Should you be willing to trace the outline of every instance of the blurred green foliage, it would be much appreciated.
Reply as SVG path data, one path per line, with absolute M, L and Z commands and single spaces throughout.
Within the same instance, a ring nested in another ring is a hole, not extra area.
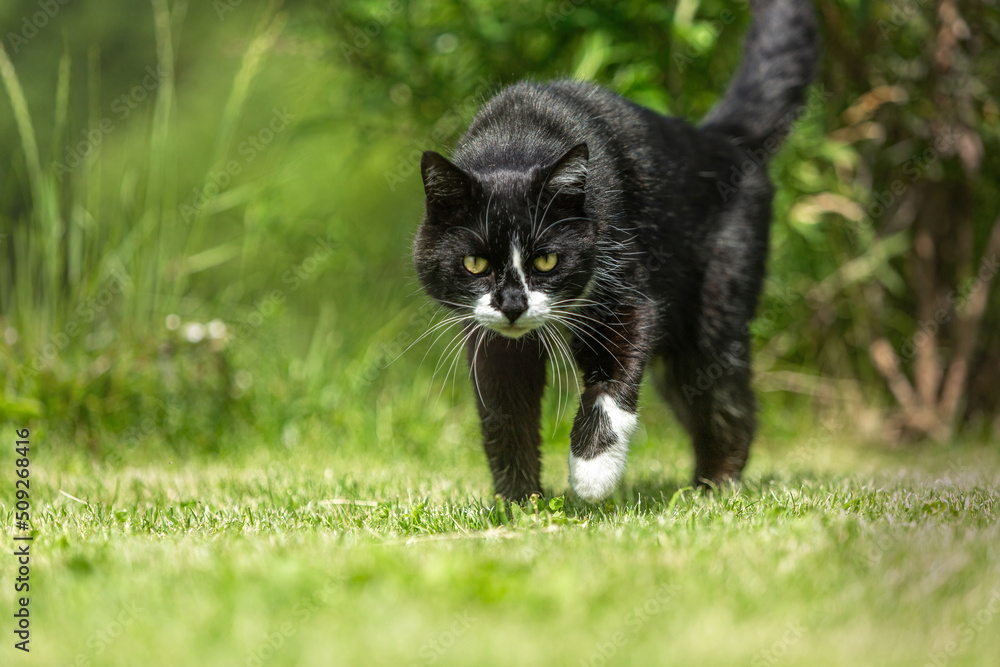
M 187 451 L 216 451 L 255 438 L 292 446 L 314 428 L 373 434 L 364 446 L 420 447 L 456 405 L 471 420 L 467 393 L 446 355 L 448 336 L 416 342 L 433 315 L 414 279 L 408 249 L 422 212 L 418 157 L 423 149 L 449 150 L 484 98 L 520 78 L 569 76 L 595 80 L 651 108 L 696 120 L 713 105 L 737 65 L 750 10 L 745 2 L 682 0 L 676 3 L 580 1 L 316 2 L 110 2 L 67 4 L 41 24 L 38 3 L 20 1 L 0 6 L 0 33 L 6 53 L 0 123 L 0 422 L 30 420 L 100 452 L 149 443 Z M 1000 55 L 1000 20 L 991 1 L 962 6 L 969 33 L 956 50 L 961 78 L 934 71 L 937 12 L 929 3 L 818 2 L 825 48 L 822 73 L 805 114 L 770 170 L 778 185 L 768 286 L 755 327 L 764 388 L 793 391 L 768 394 L 766 404 L 796 406 L 847 399 L 888 408 L 891 399 L 867 352 L 878 336 L 902 344 L 917 331 L 912 237 L 899 194 L 891 204 L 879 199 L 900 179 L 912 193 L 937 183 L 967 211 L 975 254 L 981 251 L 1000 205 L 996 58 Z M 993 293 L 975 355 L 978 369 L 1000 363 L 1000 319 Z M 945 119 L 970 131 L 954 149 L 928 154 Z M 966 419 L 988 432 L 997 405 L 984 399 Z M 979 140 L 975 170 L 960 148 Z M 958 264 L 941 275 L 955 283 L 967 278 Z

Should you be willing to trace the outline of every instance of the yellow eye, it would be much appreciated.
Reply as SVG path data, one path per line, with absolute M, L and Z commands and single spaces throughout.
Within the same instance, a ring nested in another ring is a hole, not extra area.
M 557 254 L 553 253 L 548 253 L 550 254 L 540 255 L 534 259 L 534 267 L 541 272 L 549 272 L 557 265 Z
M 464 266 L 470 273 L 478 275 L 484 273 L 487 269 L 489 265 L 487 260 L 481 257 L 468 255 L 470 256 L 465 256 L 463 262 Z

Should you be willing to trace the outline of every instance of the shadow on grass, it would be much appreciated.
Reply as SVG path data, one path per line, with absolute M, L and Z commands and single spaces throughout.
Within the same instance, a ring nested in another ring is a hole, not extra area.
M 610 519 L 619 515 L 643 515 L 660 514 L 674 507 L 684 507 L 694 503 L 712 502 L 725 499 L 735 495 L 759 497 L 774 489 L 797 488 L 804 484 L 815 483 L 825 478 L 811 470 L 800 470 L 791 475 L 772 472 L 746 479 L 738 485 L 714 489 L 695 487 L 689 478 L 649 476 L 642 477 L 623 487 L 610 499 L 602 503 L 589 504 L 569 493 L 566 497 L 565 506 L 568 514 L 574 512 L 581 518 L 588 516 L 595 518 L 599 516 Z
M 571 494 L 553 495 L 548 488 L 545 494 L 517 503 L 495 499 L 475 498 L 476 512 L 481 518 L 485 528 L 523 528 L 549 526 L 554 524 L 611 523 L 632 517 L 654 515 L 688 510 L 700 505 L 732 502 L 738 497 L 751 500 L 766 499 L 773 493 L 817 482 L 822 477 L 811 471 L 798 471 L 792 475 L 768 474 L 749 478 L 739 485 L 714 489 L 693 487 L 688 477 L 643 476 L 618 490 L 610 499 L 597 503 L 588 503 Z

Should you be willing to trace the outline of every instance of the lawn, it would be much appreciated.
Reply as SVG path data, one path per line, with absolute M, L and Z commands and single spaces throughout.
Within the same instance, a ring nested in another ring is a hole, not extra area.
M 67 665 L 602 665 L 621 664 L 780 665 L 994 665 L 1000 652 L 1000 458 L 994 448 L 972 445 L 895 452 L 846 442 L 840 433 L 821 425 L 808 440 L 762 435 L 741 491 L 706 494 L 685 488 L 691 458 L 685 442 L 652 410 L 651 426 L 638 432 L 626 484 L 612 502 L 593 508 L 572 499 L 565 478 L 565 450 L 557 438 L 545 449 L 545 484 L 552 497 L 501 512 L 489 494 L 488 472 L 473 439 L 472 412 L 428 409 L 426 430 L 443 427 L 439 439 L 393 453 L 375 437 L 347 442 L 309 430 L 292 446 L 244 446 L 239 454 L 180 456 L 136 452 L 128 461 L 72 455 L 41 437 L 33 443 L 32 637 L 30 658 L 13 650 L 11 638 L 12 568 L 3 567 L 4 664 Z M 0 495 L 8 525 L 13 521 L 11 484 Z

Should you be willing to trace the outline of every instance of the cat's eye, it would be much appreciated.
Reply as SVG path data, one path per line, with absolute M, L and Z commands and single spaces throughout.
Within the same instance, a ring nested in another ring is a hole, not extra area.
M 556 266 L 558 259 L 557 254 L 553 253 L 550 253 L 538 256 L 534 260 L 534 267 L 540 272 L 549 272 Z
M 484 273 L 487 269 L 489 265 L 488 261 L 484 258 L 470 255 L 464 257 L 463 263 L 466 270 L 473 274 L 478 275 Z

